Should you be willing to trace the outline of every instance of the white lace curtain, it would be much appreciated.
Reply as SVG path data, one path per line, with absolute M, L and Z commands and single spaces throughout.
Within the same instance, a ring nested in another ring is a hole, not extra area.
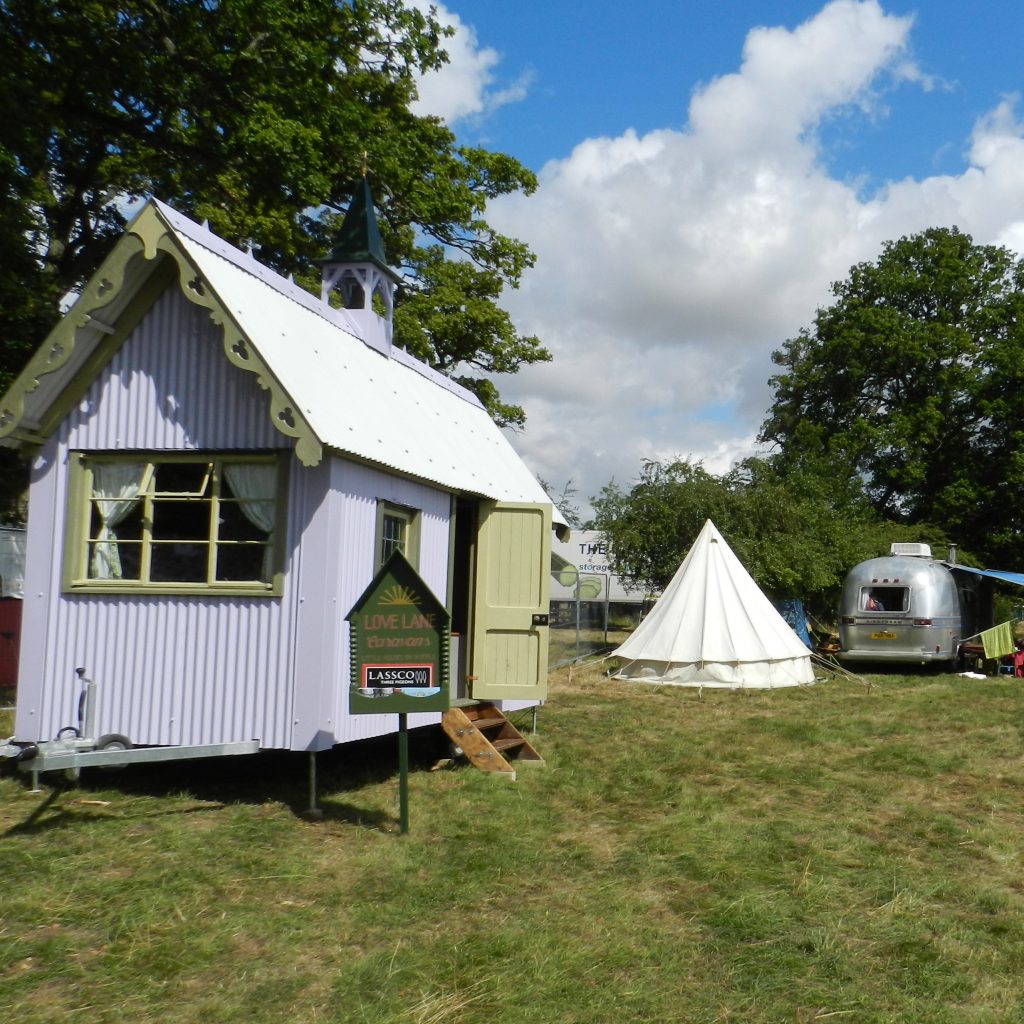
M 272 572 L 273 531 L 276 513 L 277 465 L 262 463 L 226 463 L 223 467 L 224 477 L 238 501 L 240 510 L 249 522 L 268 535 L 263 560 L 261 578 L 269 582 Z
M 95 579 L 122 579 L 122 569 L 115 528 L 129 513 L 137 502 L 147 464 L 117 462 L 113 463 L 95 463 L 92 468 L 92 481 L 93 499 L 100 521 L 100 527 L 93 550 L 91 577 Z

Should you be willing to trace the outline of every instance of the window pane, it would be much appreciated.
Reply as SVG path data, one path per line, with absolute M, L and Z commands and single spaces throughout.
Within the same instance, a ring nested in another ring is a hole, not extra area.
M 207 499 L 198 498 L 194 499 L 152 499 L 152 536 L 154 540 L 208 540 L 210 529 L 210 503 Z
M 210 464 L 206 462 L 187 463 L 170 462 L 156 465 L 154 475 L 152 489 L 152 493 L 192 494 L 199 495 L 206 491 L 210 468 Z
M 207 579 L 208 544 L 163 543 L 156 542 L 151 545 L 150 568 L 150 579 L 153 583 L 184 582 L 205 583 Z
M 270 548 L 263 544 L 220 544 L 217 549 L 217 560 L 216 579 L 220 582 L 270 582 L 269 559 Z
M 221 499 L 219 503 L 220 519 L 218 529 L 219 540 L 246 541 L 267 541 L 270 532 L 257 526 L 254 522 L 273 521 L 273 502 L 247 502 L 245 512 L 238 502 Z
M 270 463 L 224 463 L 222 467 L 221 480 L 221 497 L 237 498 L 247 501 L 275 501 L 277 487 L 277 466 Z
M 93 579 L 138 581 L 141 577 L 141 557 L 142 547 L 141 543 L 119 539 L 116 543 L 112 541 L 91 541 L 88 545 L 88 557 L 89 577 Z M 95 569 L 98 564 L 109 566 L 109 575 L 97 576 Z M 97 549 L 100 549 L 100 559 L 97 561 Z
M 107 528 L 114 531 L 118 540 L 141 540 L 143 535 L 143 505 L 141 500 L 133 503 L 123 516 L 117 520 L 116 526 Z M 91 504 L 91 512 L 89 532 L 89 540 L 99 539 L 103 524 L 95 499 Z
M 402 517 L 386 513 L 382 517 L 381 561 L 383 565 L 395 550 L 404 551 L 405 545 L 406 520 Z
M 87 576 L 92 579 L 109 580 L 139 580 L 141 576 L 141 559 L 143 532 L 143 510 L 141 501 L 123 502 L 116 508 L 116 514 L 111 514 L 111 503 L 106 499 L 102 499 L 105 503 L 103 509 L 111 519 L 117 521 L 115 526 L 108 520 L 105 528 L 98 501 L 94 500 L 91 504 L 90 529 L 87 564 Z
M 861 606 L 864 610 L 871 611 L 904 612 L 909 608 L 909 588 L 889 586 L 874 586 L 862 588 Z

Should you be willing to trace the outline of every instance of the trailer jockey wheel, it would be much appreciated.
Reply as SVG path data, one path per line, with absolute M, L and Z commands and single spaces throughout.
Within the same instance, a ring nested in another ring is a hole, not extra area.
M 113 750 L 128 750 L 133 749 L 133 745 L 129 739 L 125 736 L 120 734 L 108 734 L 99 738 L 94 748 L 96 751 Z M 105 772 L 114 772 L 123 769 L 126 765 L 104 765 L 99 768 Z

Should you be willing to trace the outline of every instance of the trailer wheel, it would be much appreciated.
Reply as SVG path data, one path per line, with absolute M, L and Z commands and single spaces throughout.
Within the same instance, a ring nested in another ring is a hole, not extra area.
M 129 750 L 133 749 L 133 744 L 126 736 L 119 734 L 107 734 L 98 739 L 94 748 L 96 751 L 113 750 Z M 100 767 L 100 770 L 106 772 L 114 772 L 122 770 L 125 766 L 123 765 L 105 765 Z

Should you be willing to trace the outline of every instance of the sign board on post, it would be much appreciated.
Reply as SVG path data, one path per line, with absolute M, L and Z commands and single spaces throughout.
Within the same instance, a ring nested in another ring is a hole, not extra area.
M 401 552 L 396 551 L 390 557 L 349 613 L 351 670 L 349 709 L 351 714 L 381 714 L 447 710 L 449 706 L 450 617 L 448 611 L 422 580 Z

